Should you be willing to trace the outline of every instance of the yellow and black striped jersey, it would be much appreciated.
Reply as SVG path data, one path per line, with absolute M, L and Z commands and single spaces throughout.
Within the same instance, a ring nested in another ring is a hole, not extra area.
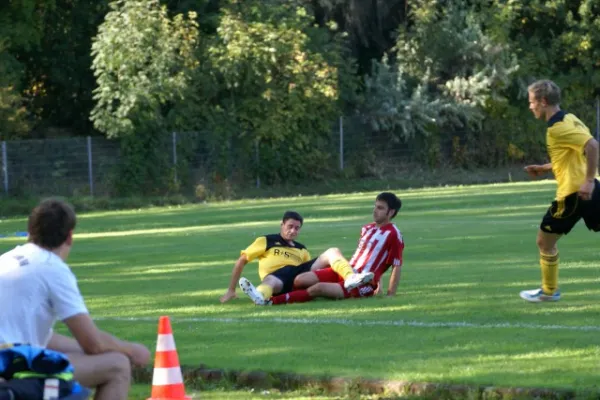
M 552 166 L 552 170 L 557 182 L 557 190 L 556 199 L 559 200 L 563 199 L 570 194 L 577 192 L 585 179 L 587 166 L 587 162 L 584 153 L 584 146 L 592 137 L 587 126 L 574 115 L 561 110 L 552 116 L 548 121 L 548 125 L 546 139 L 548 152 Z
M 259 237 L 246 249 L 241 251 L 241 255 L 245 255 L 249 262 L 258 259 L 259 263 L 259 274 L 261 281 L 269 274 L 287 265 L 297 266 L 311 259 L 310 254 L 304 245 L 297 242 L 289 243 L 282 238 L 280 234 L 273 234 Z

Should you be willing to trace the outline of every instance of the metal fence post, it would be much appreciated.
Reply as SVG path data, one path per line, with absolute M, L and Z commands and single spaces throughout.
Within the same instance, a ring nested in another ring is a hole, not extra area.
M 600 96 L 596 96 L 596 140 L 599 140 L 600 142 Z
M 8 169 L 7 150 L 6 141 L 2 141 L 1 147 L 2 151 L 2 159 L 3 161 L 2 166 L 3 174 L 4 190 L 6 195 L 8 195 L 8 188 L 9 190 L 8 181 Z
M 259 174 L 260 168 L 260 157 L 259 146 L 259 142 L 257 139 L 255 142 L 255 160 L 257 169 L 256 172 L 256 188 L 260 188 L 260 172 Z
M 93 179 L 92 147 L 92 143 L 91 136 L 87 136 L 87 140 L 88 160 L 88 173 L 90 196 L 94 196 Z
M 177 185 L 178 180 L 177 175 L 177 134 L 176 132 L 172 132 L 172 142 L 173 150 L 172 152 L 173 156 L 174 176 L 174 185 Z
M 344 169 L 344 133 L 343 120 L 343 116 L 340 116 L 339 120 L 339 124 L 340 128 L 339 129 L 340 140 L 339 149 L 340 169 L 342 172 Z

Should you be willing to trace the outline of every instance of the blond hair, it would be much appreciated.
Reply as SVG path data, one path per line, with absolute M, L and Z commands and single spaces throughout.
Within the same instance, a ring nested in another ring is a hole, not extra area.
M 550 80 L 540 80 L 535 82 L 528 86 L 528 92 L 533 93 L 535 99 L 539 101 L 539 100 L 544 99 L 549 106 L 556 106 L 560 104 L 561 100 L 561 91 L 557 84 Z

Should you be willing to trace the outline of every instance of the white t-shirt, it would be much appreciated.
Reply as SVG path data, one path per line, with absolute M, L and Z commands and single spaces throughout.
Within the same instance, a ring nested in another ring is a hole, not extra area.
M 50 339 L 53 332 L 53 327 L 56 321 L 63 320 L 80 313 L 89 313 L 78 288 L 76 278 L 68 266 L 58 256 L 31 243 L 26 243 L 0 256 L 0 343 L 26 343 L 36 346 L 45 347 Z

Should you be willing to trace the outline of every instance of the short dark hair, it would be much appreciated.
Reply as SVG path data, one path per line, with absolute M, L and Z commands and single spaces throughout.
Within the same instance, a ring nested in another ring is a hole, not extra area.
M 390 192 L 382 192 L 376 197 L 376 201 L 381 201 L 385 202 L 388 206 L 389 209 L 393 209 L 395 211 L 391 218 L 393 218 L 396 216 L 402 205 L 402 203 L 400 199 L 394 194 Z
M 71 205 L 59 199 L 47 199 L 40 202 L 32 211 L 28 220 L 28 229 L 29 241 L 41 247 L 52 250 L 61 246 L 67 239 L 70 232 L 76 227 L 76 215 Z
M 282 221 L 284 224 L 287 220 L 291 219 L 299 221 L 301 224 L 302 226 L 303 222 L 303 217 L 298 213 L 294 211 L 286 211 L 283 216 Z

